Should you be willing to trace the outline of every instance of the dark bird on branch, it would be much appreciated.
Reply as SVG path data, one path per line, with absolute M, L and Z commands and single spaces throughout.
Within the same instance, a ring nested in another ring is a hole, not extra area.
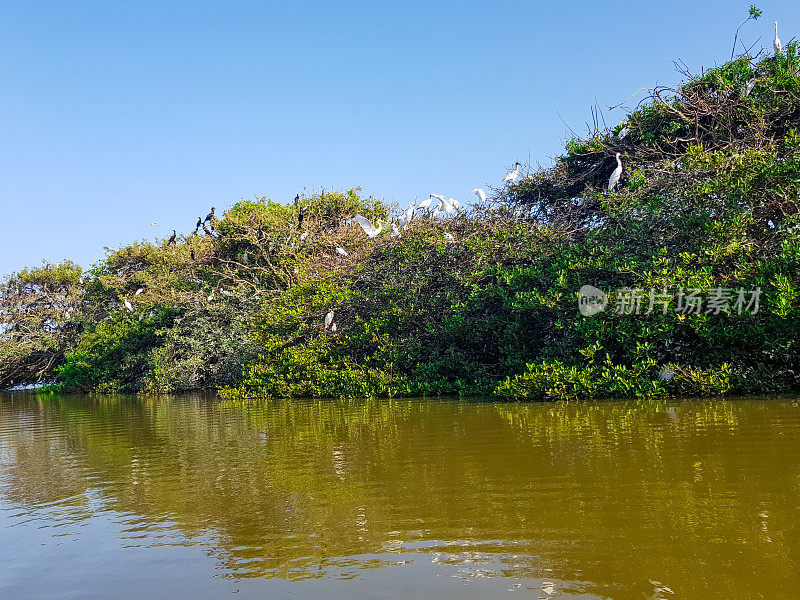
M 213 237 L 213 233 L 212 232 L 206 224 L 204 223 L 202 226 L 205 233 L 208 235 Z
M 299 200 L 300 200 L 299 194 L 297 194 L 294 200 L 294 205 L 296 208 L 299 204 Z
M 206 223 L 211 222 L 212 224 L 216 217 L 215 216 L 215 209 L 213 206 L 210 212 L 206 217 L 203 223 Z
M 305 210 L 304 206 L 299 209 L 298 216 L 298 230 L 301 229 L 304 218 Z
M 198 217 L 195 230 L 194 233 L 197 234 L 199 230 L 203 223 L 201 217 Z
M 173 232 L 169 239 L 167 243 L 167 245 L 173 245 L 173 246 L 177 245 L 177 239 L 176 230 L 173 230 Z
M 195 255 L 194 249 L 190 251 L 190 256 L 192 261 L 196 260 Z

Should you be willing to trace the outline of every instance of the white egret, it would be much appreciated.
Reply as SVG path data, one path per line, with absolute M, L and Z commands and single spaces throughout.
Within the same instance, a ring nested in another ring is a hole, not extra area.
M 513 183 L 519 176 L 519 169 L 522 163 L 516 162 L 513 170 L 508 173 L 502 181 L 503 184 L 508 182 Z
M 134 311 L 133 310 L 133 308 L 130 302 L 126 299 L 124 299 L 123 302 L 124 307 L 130 312 Z
M 404 230 L 408 225 L 413 218 L 415 209 L 417 208 L 413 202 L 403 213 L 397 220 L 397 226 Z
M 447 205 L 446 212 L 451 212 L 455 211 L 459 214 L 464 213 L 463 208 L 459 201 L 454 198 L 450 198 L 442 203 Z
M 381 233 L 385 225 L 382 221 L 378 220 L 378 227 L 373 226 L 371 222 L 367 219 L 361 215 L 358 214 L 354 216 L 353 220 L 357 222 L 361 227 L 364 231 L 368 238 L 374 238 Z
M 335 323 L 334 322 L 331 326 L 331 330 L 332 332 L 336 332 L 337 330 L 337 324 Z
M 776 56 L 782 54 L 782 45 L 781 41 L 778 36 L 778 25 L 777 21 L 774 22 L 775 28 L 775 37 L 773 43 L 774 51 Z
M 432 215 L 434 218 L 441 212 L 448 214 L 455 211 L 454 205 L 451 205 L 450 200 L 446 200 L 442 198 L 437 206 L 435 207 Z
M 144 290 L 143 288 L 138 288 L 135 293 L 134 295 L 137 296 L 141 294 Z
M 390 236 L 393 237 L 397 237 L 401 235 L 400 229 L 399 229 L 397 224 L 393 223 L 392 224 L 392 230 Z M 405 223 L 400 226 L 405 227 Z
M 485 193 L 482 189 L 478 188 L 472 190 L 472 193 L 476 194 L 479 199 L 482 203 L 486 202 L 487 197 Z
M 750 94 L 754 88 L 756 82 L 755 77 L 746 83 L 742 88 L 741 92 L 742 98 L 746 98 Z
M 348 256 L 348 252 L 344 249 L 341 247 L 336 247 L 336 253 L 344 257 Z
M 334 314 L 335 314 L 333 310 L 331 310 L 331 311 L 327 313 L 324 319 L 324 329 L 328 329 L 331 325 L 333 322 Z
M 207 297 L 207 301 L 210 302 L 211 302 L 214 300 L 215 296 L 214 290 L 212 288 L 211 294 Z
M 608 189 L 612 190 L 615 188 L 619 181 L 622 173 L 623 167 L 621 160 L 621 154 L 618 152 L 616 155 L 617 166 L 610 176 L 609 180 Z
M 303 232 L 305 233 L 301 234 L 300 239 L 301 241 L 306 239 L 307 238 L 309 234 L 308 232 Z
M 421 202 L 416 206 L 415 210 L 424 210 L 429 208 L 434 199 L 434 195 L 430 195 L 429 198 Z

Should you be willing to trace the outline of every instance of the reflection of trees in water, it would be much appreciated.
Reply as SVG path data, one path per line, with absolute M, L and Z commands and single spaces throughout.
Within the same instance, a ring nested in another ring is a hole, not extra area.
M 219 545 L 219 557 L 229 573 L 305 578 L 326 571 L 340 557 L 386 553 L 423 539 L 426 552 L 441 541 L 474 540 L 489 555 L 518 554 L 514 568 L 537 576 L 546 563 L 556 576 L 634 586 L 659 578 L 732 588 L 731 565 L 795 582 L 798 545 L 798 409 L 787 402 L 511 404 L 425 401 L 263 402 L 239 408 L 201 401 L 115 399 L 27 401 L 1 405 L 2 437 L 12 464 L 4 466 L 7 498 L 29 504 L 60 500 L 99 486 L 116 511 L 173 521 L 188 535 L 210 533 Z

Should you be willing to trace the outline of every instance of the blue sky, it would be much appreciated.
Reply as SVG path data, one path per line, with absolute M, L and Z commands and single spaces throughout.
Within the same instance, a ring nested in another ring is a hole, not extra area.
M 87 267 L 104 255 L 101 248 L 192 229 L 196 218 L 216 205 L 218 212 L 242 198 L 266 196 L 286 203 L 298 192 L 361 186 L 364 192 L 405 205 L 432 192 L 468 199 L 471 188 L 496 185 L 514 161 L 548 164 L 561 150 L 570 128 L 584 133 L 592 105 L 613 106 L 641 86 L 678 82 L 672 61 L 680 58 L 695 71 L 728 59 L 735 29 L 746 16 L 749 2 L 364 2 L 150 2 L 38 2 L 0 2 L 0 274 L 48 260 L 72 259 Z M 764 17 L 742 29 L 743 40 L 770 48 L 776 19 L 784 44 L 800 33 L 800 2 L 758 2 Z M 609 125 L 625 118 L 621 110 L 606 115 Z

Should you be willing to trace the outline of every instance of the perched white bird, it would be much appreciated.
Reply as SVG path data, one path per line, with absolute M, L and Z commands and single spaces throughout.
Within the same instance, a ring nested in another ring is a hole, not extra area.
M 337 324 L 335 323 L 333 323 L 330 328 L 332 332 L 336 332 L 337 330 Z
M 307 238 L 309 234 L 308 232 L 303 232 L 305 233 L 301 234 L 300 239 L 301 241 L 306 239 Z
M 364 231 L 368 238 L 374 238 L 381 233 L 385 224 L 379 220 L 378 223 L 378 227 L 373 226 L 371 222 L 361 215 L 355 215 L 353 219 L 355 221 L 359 224 Z
M 207 297 L 207 301 L 210 302 L 211 302 L 214 300 L 215 296 L 214 290 L 212 288 L 211 294 Z
M 348 256 L 348 252 L 344 249 L 340 247 L 336 247 L 336 253 L 340 255 L 345 257 Z
M 130 312 L 134 311 L 133 310 L 133 308 L 130 302 L 126 299 L 124 299 L 123 302 L 124 307 Z
M 397 220 L 397 225 L 400 229 L 405 230 L 413 218 L 415 209 L 417 208 L 413 202 L 403 213 Z
M 393 237 L 397 237 L 401 235 L 401 232 L 397 224 L 393 223 L 392 224 L 392 230 L 390 236 Z M 405 224 L 402 224 L 401 227 L 405 227 Z
M 449 241 L 453 241 L 455 239 L 453 235 L 447 232 L 444 233 L 444 238 Z
M 776 56 L 782 54 L 782 45 L 781 41 L 778 36 L 778 25 L 777 21 L 774 22 L 775 28 L 775 37 L 773 43 L 774 51 Z
M 503 183 L 509 182 L 513 183 L 519 176 L 519 169 L 521 165 L 518 161 L 515 164 L 515 168 L 506 175 L 502 182 Z
M 434 195 L 430 195 L 429 198 L 421 202 L 415 207 L 415 211 L 418 210 L 424 210 L 429 208 L 434 199 Z
M 137 296 L 141 294 L 144 291 L 143 288 L 138 288 L 135 293 L 135 296 Z
M 619 131 L 617 135 L 618 139 L 622 140 L 623 139 L 630 133 L 630 129 L 627 125 Z
M 448 204 L 448 210 L 445 212 L 453 212 L 453 210 L 459 214 L 464 213 L 463 208 L 459 201 L 454 198 L 450 198 L 442 203 Z
M 616 155 L 617 166 L 610 176 L 609 180 L 608 189 L 612 190 L 615 188 L 619 181 L 622 173 L 623 167 L 621 160 L 621 154 L 618 152 Z
M 486 201 L 487 197 L 485 193 L 482 189 L 478 188 L 472 190 L 472 193 L 476 194 L 479 199 L 482 203 Z
M 756 82 L 755 77 L 746 83 L 742 88 L 741 93 L 742 98 L 746 98 L 750 94 L 754 88 Z
M 324 319 L 324 328 L 327 329 L 330 327 L 333 322 L 334 315 L 334 311 L 332 309 L 331 311 L 327 313 Z

